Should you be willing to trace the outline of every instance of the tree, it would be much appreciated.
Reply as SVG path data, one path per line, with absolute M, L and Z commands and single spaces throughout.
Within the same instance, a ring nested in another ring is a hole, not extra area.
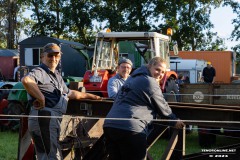
M 7 45 L 7 40 L 6 42 L 7 37 L 6 32 L 7 34 L 7 26 L 8 28 L 6 14 L 7 1 L 5 0 L 0 0 L 0 27 L 1 25 L 0 30 L 0 46 L 1 48 L 5 48 Z
M 94 33 L 93 28 L 93 21 L 95 13 L 94 14 L 95 5 L 99 3 L 98 2 L 92 3 L 89 1 L 70 0 L 62 9 L 63 13 L 63 20 L 62 25 L 67 27 L 66 31 L 67 35 L 64 36 L 66 37 L 68 36 L 70 40 L 72 40 L 80 42 L 86 45 L 92 44 L 94 41 L 93 35 L 92 34 Z
M 175 0 L 173 1 L 155 1 L 156 7 L 156 14 L 162 15 L 162 21 L 166 22 L 158 26 L 160 29 L 165 30 L 169 27 L 173 28 L 175 32 L 172 39 L 178 42 L 179 50 L 206 50 L 211 48 L 211 44 L 214 44 L 214 48 L 218 50 L 224 50 L 224 40 L 217 40 L 217 34 L 211 31 L 213 25 L 210 21 L 211 6 L 218 7 L 222 1 L 201 0 L 203 1 L 187 0 L 189 1 L 183 0 Z
M 0 14 L 1 23 L 0 36 L 2 43 L 1 42 L 1 47 L 5 48 L 14 49 L 16 46 L 16 38 L 15 36 L 17 27 L 16 26 L 16 21 L 18 9 L 17 10 L 17 5 L 16 1 L 12 0 L 2 0 L 0 1 L 1 5 Z
M 223 5 L 229 5 L 233 8 L 233 12 L 237 14 L 237 18 L 233 19 L 232 24 L 234 24 L 234 29 L 231 34 L 231 38 L 229 39 L 233 40 L 238 41 L 240 40 L 240 3 L 236 2 L 230 2 L 232 1 L 228 2 L 228 1 Z M 240 43 L 236 45 L 237 46 L 232 47 L 233 51 L 235 51 L 237 56 L 237 59 L 240 60 Z
M 94 43 L 94 34 L 102 29 L 109 28 L 113 31 L 161 31 L 165 33 L 168 27 L 172 27 L 175 32 L 172 39 L 177 42 L 180 50 L 225 50 L 224 39 L 220 39 L 214 31 L 212 33 L 213 25 L 209 20 L 212 7 L 216 8 L 223 4 L 234 6 L 232 1 L 226 0 L 201 0 L 197 1 L 193 0 L 175 0 L 171 1 L 159 0 L 140 0 L 136 1 L 118 0 L 99 0 L 93 1 L 81 0 L 83 1 L 75 0 L 19 0 L 30 8 L 33 12 L 30 19 L 24 19 L 25 31 L 28 36 L 39 36 L 37 35 L 50 36 L 80 42 L 87 45 Z M 235 30 L 234 35 L 238 34 Z M 98 23 L 96 26 L 96 20 Z
M 47 5 L 48 3 L 48 1 L 40 0 L 32 0 L 31 2 L 32 6 L 31 8 L 33 12 L 33 16 L 32 14 L 31 17 L 36 23 L 33 25 L 31 33 L 31 36 L 40 36 L 38 35 L 45 36 L 50 36 L 55 33 L 53 29 L 55 26 L 56 18 L 51 11 L 51 7 Z
M 65 0 L 24 0 L 24 4 L 29 6 L 29 9 L 33 12 L 30 18 L 23 18 L 25 26 L 24 33 L 28 36 L 49 36 L 68 40 L 77 41 L 85 44 L 89 44 L 93 42 L 92 33 L 93 35 L 92 23 L 93 15 L 92 11 L 93 5 L 97 3 L 97 1 L 93 3 L 89 1 Z
M 95 15 L 97 21 L 104 22 L 105 20 L 106 24 L 104 28 L 108 28 L 112 30 L 113 31 L 121 31 L 126 30 L 126 22 L 124 16 L 124 12 L 127 12 L 126 7 L 127 9 L 126 1 L 114 0 L 104 0 L 96 6 L 95 7 L 94 11 L 97 13 L 96 16 Z
M 23 24 L 27 26 L 24 30 L 24 33 L 29 36 L 50 36 L 54 37 L 59 38 L 63 31 L 63 26 L 61 26 L 61 10 L 64 0 L 46 0 L 48 1 L 42 0 L 23 0 L 20 2 L 29 7 L 27 8 L 33 12 L 31 16 L 31 18 L 24 18 L 23 20 Z
M 129 5 L 128 3 L 129 9 L 128 7 L 129 12 L 128 16 L 126 16 L 128 26 L 127 27 L 129 30 L 134 31 L 147 31 L 151 30 L 151 17 L 154 11 L 154 7 L 152 1 L 150 0 L 142 0 L 138 1 L 128 1 Z
M 153 12 L 153 8 L 151 0 L 126 1 L 120 0 L 104 0 L 99 6 L 98 10 L 96 11 L 100 14 L 98 14 L 97 19 L 100 21 L 105 21 L 107 22 L 105 28 L 109 28 L 113 31 L 147 31 L 151 30 L 151 23 L 150 19 Z

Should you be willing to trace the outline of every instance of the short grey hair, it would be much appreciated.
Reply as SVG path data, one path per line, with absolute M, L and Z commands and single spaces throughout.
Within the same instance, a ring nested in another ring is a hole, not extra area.
M 43 48 L 43 53 L 62 53 L 61 50 L 61 48 L 55 43 L 50 43 L 46 44 Z
M 121 58 L 118 63 L 118 67 L 119 66 L 123 63 L 127 63 L 131 65 L 132 68 L 133 64 L 131 60 L 126 58 Z

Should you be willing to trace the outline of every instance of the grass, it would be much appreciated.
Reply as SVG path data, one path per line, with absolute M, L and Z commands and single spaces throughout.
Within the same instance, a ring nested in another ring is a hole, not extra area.
M 17 159 L 18 149 L 18 132 L 15 132 L 8 131 L 4 132 L 0 132 L 0 160 L 15 160 Z
M 0 132 L 0 160 L 15 160 L 17 159 L 18 147 L 18 133 L 16 132 L 12 132 L 8 131 L 6 132 Z M 186 135 L 186 155 L 190 154 L 195 153 L 201 152 L 201 149 L 211 149 L 209 148 L 203 148 L 199 146 L 198 141 L 198 134 L 197 130 L 195 130 L 191 133 Z M 160 159 L 168 143 L 168 140 L 164 139 L 159 139 L 151 148 L 149 151 L 150 155 L 152 156 L 154 160 L 156 159 Z M 217 135 L 216 145 L 215 145 L 210 148 L 216 148 L 226 146 L 230 144 L 233 144 L 240 143 L 240 138 L 226 138 L 228 137 L 221 135 Z
M 223 135 L 217 135 L 216 144 L 208 148 L 204 148 L 199 145 L 198 138 L 198 134 L 197 130 L 194 130 L 192 133 L 188 134 L 186 134 L 185 155 L 196 153 L 198 153 L 202 151 L 202 149 L 220 148 L 221 147 L 228 146 L 228 145 L 240 143 L 240 138 L 235 138 L 227 137 Z M 164 139 L 159 139 L 151 148 L 149 151 L 150 154 L 154 160 L 160 159 L 166 148 L 168 144 L 168 140 Z

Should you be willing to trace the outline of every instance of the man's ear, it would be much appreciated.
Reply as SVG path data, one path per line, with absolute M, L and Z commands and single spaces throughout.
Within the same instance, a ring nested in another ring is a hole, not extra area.
M 42 52 L 40 55 L 40 59 L 42 59 L 44 55 Z

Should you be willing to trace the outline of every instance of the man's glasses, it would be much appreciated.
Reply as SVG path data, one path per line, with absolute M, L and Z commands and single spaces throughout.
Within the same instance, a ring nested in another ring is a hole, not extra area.
M 123 69 L 131 69 L 131 67 L 127 66 L 119 66 Z
M 55 57 L 56 58 L 60 58 L 62 56 L 59 54 L 47 54 L 47 57 L 50 58 Z

